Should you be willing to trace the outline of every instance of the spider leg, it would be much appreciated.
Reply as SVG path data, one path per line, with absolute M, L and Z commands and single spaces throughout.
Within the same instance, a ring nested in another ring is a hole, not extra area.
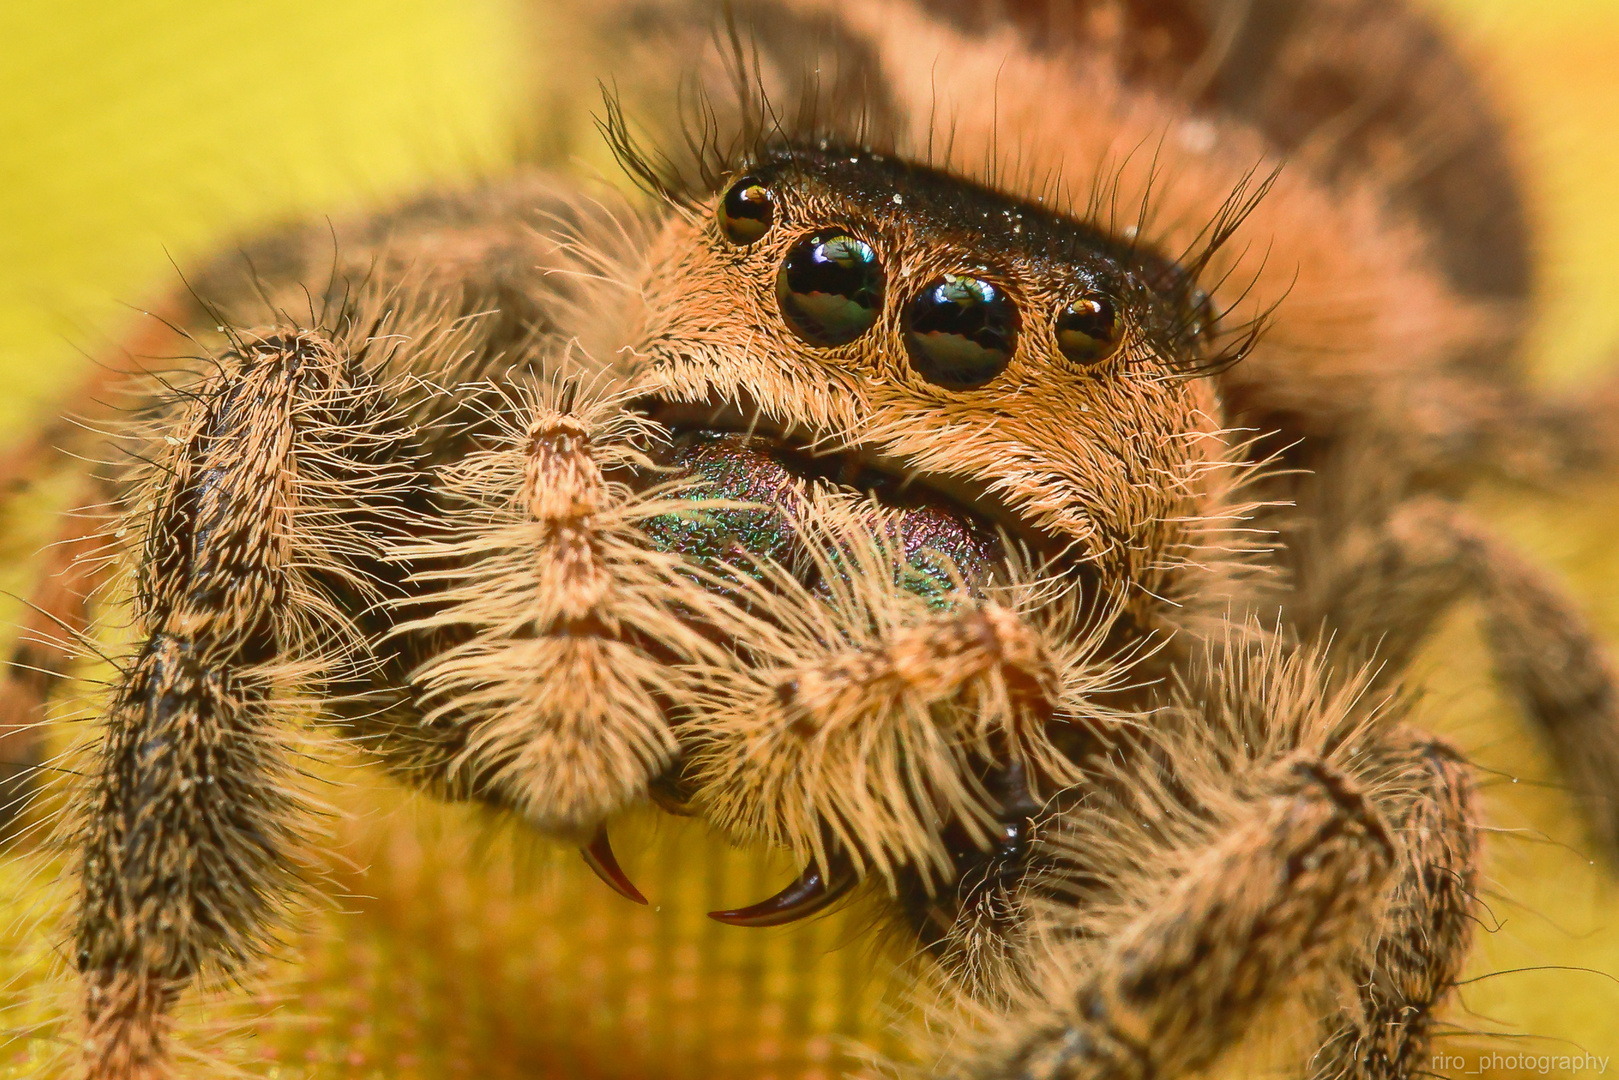
M 316 331 L 243 336 L 235 356 L 184 398 L 184 415 L 163 441 L 169 448 L 134 519 L 145 536 L 135 604 L 136 625 L 144 637 L 115 688 L 83 819 L 76 956 L 85 987 L 87 1072 L 97 1080 L 166 1076 L 166 1009 L 186 982 L 205 970 L 232 966 L 260 949 L 265 925 L 288 881 L 296 834 L 296 798 L 287 791 L 286 708 L 277 705 L 277 688 L 315 679 L 321 659 L 340 667 L 356 642 L 346 613 L 319 578 L 343 582 L 364 596 L 367 586 L 345 563 L 370 544 L 360 523 L 411 473 L 372 466 L 405 438 L 378 422 L 378 396 L 358 358 Z
M 1619 852 L 1619 683 L 1607 651 L 1572 601 L 1553 580 L 1452 503 L 1425 496 L 1397 504 L 1382 522 L 1346 532 L 1344 542 L 1321 553 L 1307 574 L 1293 618 L 1306 632 L 1315 618 L 1351 644 L 1373 647 L 1399 671 L 1440 614 L 1467 592 L 1479 596 L 1484 606 L 1486 639 L 1500 680 L 1544 734 L 1563 772 L 1586 808 L 1597 840 L 1611 856 Z
M 1089 974 L 1018 1026 L 1024 1029 L 966 1072 L 977 1080 L 1061 1080 L 1172 1077 L 1205 1067 L 1235 1043 L 1268 1008 L 1315 977 L 1366 932 L 1394 861 L 1396 848 L 1380 815 L 1355 780 L 1318 758 L 1303 754 L 1277 764 L 1256 796 L 1245 801 L 1218 837 L 1193 856 L 1177 879 L 1157 882 L 1162 890 L 1141 913 L 1117 929 L 1086 966 Z
M 1393 1080 L 1418 1074 L 1428 1066 L 1434 1009 L 1454 985 L 1470 938 L 1478 841 L 1471 786 L 1463 761 L 1443 743 L 1410 735 L 1389 740 L 1388 750 L 1404 762 L 1405 790 L 1385 803 L 1394 831 L 1404 846 L 1397 884 L 1374 951 L 1357 962 L 1352 972 L 1355 994 L 1333 1026 L 1314 1062 L 1316 1080 Z
M 1433 1010 L 1452 986 L 1466 947 L 1477 841 L 1466 769 L 1449 749 L 1399 724 L 1402 699 L 1377 691 L 1370 669 L 1348 679 L 1335 675 L 1326 650 L 1270 643 L 1212 654 L 1205 672 L 1187 680 L 1137 745 L 1121 741 L 1094 794 L 1065 814 L 1055 846 L 1075 869 L 1070 895 L 1046 903 L 1040 930 L 1050 956 L 984 1031 L 963 1075 L 980 1080 L 1174 1077 L 1206 1069 L 1288 1001 L 1306 1002 L 1317 1016 L 1332 1016 L 1312 1065 L 1321 1077 L 1404 1077 L 1425 1064 Z
M 446 320 L 477 314 L 492 348 L 514 351 L 543 330 L 564 341 L 575 336 L 595 345 L 614 340 L 618 327 L 612 315 L 624 297 L 617 264 L 630 256 L 642 226 L 618 199 L 538 169 L 528 169 L 501 180 L 458 191 L 427 193 L 380 213 L 291 225 L 231 244 L 214 258 L 188 270 L 183 284 L 149 306 L 122 337 L 122 346 L 97 354 L 95 366 L 62 395 L 48 419 L 0 452 L 0 503 L 71 462 L 69 457 L 100 441 L 95 432 L 124 415 L 147 388 L 146 373 L 175 367 L 175 356 L 189 357 L 199 348 L 219 348 L 222 327 L 325 322 L 369 286 L 415 289 L 445 300 Z
M 697 609 L 711 594 L 675 574 L 681 556 L 640 549 L 632 526 L 637 496 L 601 471 L 635 462 L 637 452 L 606 436 L 645 425 L 610 395 L 583 411 L 522 404 L 478 377 L 432 386 L 416 375 L 457 373 L 447 359 L 481 353 L 477 340 L 453 328 L 420 342 L 383 321 L 335 337 L 309 330 L 250 335 L 217 374 L 183 393 L 184 416 L 163 422 L 169 453 L 143 506 L 147 517 L 134 615 L 145 639 L 116 689 L 84 824 L 78 959 L 87 989 L 89 1075 L 96 1079 L 164 1076 L 167 1007 L 190 979 L 252 958 L 293 875 L 299 805 L 287 787 L 289 710 L 279 690 L 302 686 L 398 773 L 452 797 L 487 801 L 583 843 L 672 759 L 674 744 L 662 717 L 668 657 L 718 651 L 674 614 Z M 566 397 L 578 388 L 562 378 L 552 385 Z M 461 373 L 488 370 L 475 358 Z
M 119 476 L 112 499 L 130 513 L 138 646 L 116 684 L 91 779 L 77 806 L 82 862 L 76 946 L 85 992 L 87 1072 L 96 1079 L 166 1076 L 167 1009 L 193 978 L 234 969 L 257 952 L 290 884 L 300 842 L 289 742 L 300 693 L 400 776 L 447 797 L 488 802 L 576 840 L 615 888 L 634 893 L 613 866 L 601 823 L 673 763 L 679 751 L 665 717 L 680 664 L 735 665 L 732 654 L 691 627 L 719 624 L 704 607 L 731 603 L 680 572 L 683 556 L 645 545 L 638 522 L 701 501 L 633 490 L 623 477 L 640 470 L 646 425 L 613 396 L 643 224 L 634 216 L 537 172 L 462 193 L 431 196 L 366 220 L 286 230 L 205 267 L 121 361 L 92 377 L 70 405 L 86 421 L 105 420 L 120 399 L 145 434 L 112 436 L 155 462 L 144 490 Z M 7 672 L 4 720 L 26 728 L 42 709 L 46 680 L 28 669 L 60 670 L 69 654 L 33 632 Z M 43 585 L 37 607 L 73 630 L 100 557 L 70 561 L 70 572 Z M 58 424 L 0 465 L 0 481 L 42 470 L 55 442 L 88 453 L 80 428 Z M 156 360 L 173 392 L 152 397 L 151 380 L 127 376 Z M 234 327 L 299 323 L 286 312 L 308 311 L 306 328 L 249 334 Z M 161 359 L 200 350 L 218 362 Z
M 1563 773 L 1585 809 L 1598 840 L 1611 859 L 1619 858 L 1619 687 L 1609 653 L 1567 595 L 1546 573 L 1485 533 L 1473 533 L 1472 554 L 1486 604 L 1486 634 L 1499 677 L 1544 732 Z
M 1044 611 L 1011 593 L 978 600 L 963 596 L 939 610 L 899 587 L 893 552 L 874 541 L 837 547 L 837 513 L 822 519 L 807 511 L 803 535 L 826 594 L 820 595 L 795 582 L 785 570 L 769 573 L 749 598 L 764 618 L 745 635 L 749 661 L 708 671 L 683 734 L 690 743 L 686 771 L 705 814 L 730 834 L 788 849 L 809 870 L 779 897 L 747 911 L 713 913 L 721 921 L 750 920 L 780 900 L 793 918 L 805 909 L 785 902 L 812 879 L 828 883 L 840 877 L 840 860 L 848 858 L 857 871 L 909 882 L 926 898 L 955 873 L 947 834 L 960 830 L 959 847 L 988 850 L 1004 838 L 998 797 L 979 773 L 1015 767 L 1050 789 L 1070 784 L 1072 767 L 1054 751 L 1047 728 L 1060 727 L 1079 740 L 1097 714 L 1113 715 L 1096 702 L 1122 665 L 1109 663 L 1100 628 L 1087 636 L 1076 610 Z M 823 540 L 855 565 L 852 573 L 822 551 Z M 1010 820 L 1020 823 L 1030 808 L 1019 806 Z M 834 899 L 838 889 L 828 887 L 818 899 Z
M 199 971 L 229 969 L 254 953 L 290 879 L 297 803 L 280 782 L 288 771 L 286 690 L 304 689 L 406 777 L 452 796 L 520 806 L 522 784 L 503 760 L 485 760 L 473 725 L 426 715 L 447 702 L 412 676 L 448 651 L 467 670 L 468 645 L 500 635 L 448 616 L 432 627 L 395 631 L 404 616 L 457 610 L 453 591 L 403 614 L 395 602 L 441 591 L 467 561 L 488 568 L 487 552 L 401 554 L 410 541 L 470 524 L 483 508 L 431 484 L 491 432 L 488 407 L 522 373 L 539 376 L 539 354 L 568 341 L 617 342 L 627 286 L 620 261 L 633 256 L 639 222 L 541 173 L 450 196 L 429 196 L 396 211 L 340 225 L 288 230 L 208 266 L 124 356 L 89 379 L 70 407 L 93 422 L 114 411 L 104 397 L 124 399 L 157 438 L 135 437 L 136 456 L 156 459 L 147 490 L 132 492 L 122 477 L 115 492 L 145 544 L 137 545 L 135 623 L 144 641 L 121 675 L 82 814 L 78 957 L 86 988 L 87 1068 L 93 1077 L 164 1076 L 168 1004 Z M 84 622 L 82 596 L 107 568 L 95 539 L 75 534 L 35 596 L 36 618 L 4 675 L 4 747 L 26 768 L 50 676 L 69 662 L 64 640 Z M 0 467 L 0 481 L 37 474 L 59 441 L 84 451 L 83 431 L 62 423 L 41 432 Z M 339 329 L 246 334 L 229 327 L 294 321 L 285 312 L 308 309 L 311 323 Z M 162 355 L 218 348 L 229 346 L 209 377 Z M 152 399 L 149 380 L 126 377 L 157 359 L 177 391 Z M 623 608 L 583 606 L 574 616 L 625 621 Z M 576 528 L 565 550 L 593 557 L 592 537 Z M 610 383 L 610 365 L 582 357 L 576 367 Z M 573 811 L 573 828 L 588 839 L 596 811 Z M 661 727 L 657 754 L 638 768 L 654 771 L 670 752 Z M 553 643 L 588 649 L 587 635 L 562 631 Z M 414 576 L 438 555 L 448 579 Z M 561 503 L 580 494 L 559 481 L 546 495 Z M 632 681 L 634 673 L 605 662 L 596 671 Z M 439 494 L 470 514 L 444 518 Z M 599 840 L 589 847 L 599 865 L 611 862 Z
M 1499 476 L 1547 490 L 1565 489 L 1570 481 L 1611 473 L 1619 462 L 1619 375 L 1613 371 L 1612 363 L 1618 356 L 1610 359 L 1610 368 L 1594 382 L 1559 397 L 1521 399 L 1487 435 L 1493 447 L 1486 460 Z
M 653 550 L 636 526 L 640 520 L 685 504 L 639 493 L 611 475 L 651 464 L 637 447 L 651 431 L 602 380 L 557 379 L 508 396 L 499 410 L 500 439 L 437 471 L 431 536 L 399 547 L 395 555 L 417 568 L 409 583 L 419 598 L 401 605 L 395 636 L 414 641 L 415 664 L 401 674 L 418 719 L 380 742 L 410 756 L 417 731 L 443 733 L 437 759 L 426 769 L 453 793 L 514 810 L 536 827 L 591 845 L 586 856 L 604 862 L 595 835 L 608 816 L 645 794 L 648 784 L 674 761 L 678 745 L 665 717 L 670 702 L 682 695 L 674 668 L 701 657 L 717 663 L 726 653 L 692 627 L 705 609 L 721 602 L 682 573 L 683 557 Z M 624 891 L 605 862 L 603 878 Z

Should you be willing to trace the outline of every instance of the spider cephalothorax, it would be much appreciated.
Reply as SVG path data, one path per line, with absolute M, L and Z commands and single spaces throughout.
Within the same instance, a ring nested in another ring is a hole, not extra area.
M 76 940 L 93 1080 L 165 1076 L 169 1005 L 197 976 L 243 964 L 264 946 L 300 837 L 287 732 L 312 706 L 368 760 L 445 798 L 477 801 L 582 849 L 603 879 L 638 900 L 606 841 L 610 818 L 642 800 L 703 818 L 735 840 L 789 850 L 806 870 L 777 897 L 714 917 L 739 925 L 774 925 L 824 909 L 855 884 L 939 964 L 929 979 L 952 1004 L 931 1073 L 993 1080 L 1166 1079 L 1203 1072 L 1285 1005 L 1304 1018 L 1305 1071 L 1364 1080 L 1414 1076 L 1466 950 L 1479 831 L 1460 756 L 1407 724 L 1402 667 L 1443 608 L 1468 589 L 1485 597 L 1496 660 L 1571 770 L 1604 836 L 1618 835 L 1619 693 L 1607 662 L 1566 600 L 1450 501 L 1479 472 L 1615 444 L 1596 410 L 1540 404 L 1506 364 L 1524 288 L 1517 202 L 1488 114 L 1429 30 L 1392 0 L 1295 0 L 1279 30 L 1242 3 L 1115 2 L 969 6 L 940 0 L 600 4 L 611 59 L 647 91 L 650 127 L 672 127 L 668 87 L 694 72 L 702 92 L 686 173 L 621 154 L 659 199 L 633 210 L 531 171 L 343 227 L 287 231 L 204 271 L 172 319 L 203 359 L 137 387 L 141 424 L 113 435 L 126 457 L 95 488 L 117 524 L 70 534 L 71 584 L 127 568 L 136 645 L 122 664 L 73 835 L 82 886 Z M 1473 140 L 1409 186 L 1380 173 L 1439 125 Z M 26 641 L 12 667 L 12 709 L 44 709 L 37 669 L 62 670 L 66 656 Z M 84 590 L 57 586 L 41 604 L 61 624 L 84 625 Z M 1317 116 L 1322 85 L 1348 88 L 1344 117 Z M 798 95 L 805 121 L 778 122 L 769 103 Z M 1391 77 L 1428 111 L 1386 108 Z M 618 151 L 631 143 L 616 103 L 605 127 Z M 1096 181 L 1076 198 L 1061 172 Z

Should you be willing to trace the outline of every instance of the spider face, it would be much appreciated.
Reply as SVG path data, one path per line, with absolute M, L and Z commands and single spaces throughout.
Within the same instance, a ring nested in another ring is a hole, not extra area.
M 675 726 L 684 754 L 671 785 L 680 799 L 739 835 L 781 844 L 809 857 L 806 875 L 771 902 L 718 916 L 747 925 L 799 916 L 831 900 L 861 866 L 920 898 L 921 920 L 950 923 L 929 900 L 937 880 L 960 882 L 963 905 L 993 911 L 1022 872 L 1029 831 L 1045 797 L 1075 780 L 1057 743 L 1085 744 L 1097 708 L 1075 627 L 1035 629 L 997 608 L 971 612 L 963 593 L 993 606 L 1028 568 L 1075 587 L 1077 609 L 1132 613 L 1106 632 L 1109 652 L 1139 645 L 1214 499 L 1203 485 L 1223 453 L 1209 381 L 1190 377 L 1204 353 L 1204 302 L 1183 271 L 1156 253 L 960 177 L 857 150 L 778 151 L 731 179 L 688 214 L 673 216 L 652 249 L 643 281 L 647 299 L 636 407 L 672 434 L 658 464 L 699 477 L 705 494 L 743 507 L 649 521 L 647 530 L 658 549 L 723 563 L 792 567 L 793 582 L 777 576 L 768 588 L 836 609 L 840 627 L 900 621 L 929 639 L 920 656 L 980 654 L 960 670 L 996 673 L 964 696 L 996 699 L 996 721 L 958 730 L 950 707 L 921 695 L 885 760 L 871 741 L 885 727 L 847 687 L 884 684 L 880 648 L 837 672 L 750 661 L 768 694 L 763 713 L 743 720 L 729 703 Z M 901 614 L 909 602 L 873 588 L 889 571 L 844 553 L 835 567 L 810 548 L 824 541 L 825 507 L 839 502 L 856 516 L 837 527 L 888 541 L 902 557 L 894 584 L 936 609 L 935 627 Z M 804 632 L 798 652 L 843 631 Z M 955 732 L 929 744 L 926 728 Z M 770 612 L 794 605 L 756 600 Z M 737 648 L 759 660 L 749 639 Z
M 754 497 L 812 477 L 859 488 L 887 504 L 925 511 L 914 524 L 952 552 L 963 570 L 991 562 L 997 528 L 1041 557 L 1059 556 L 1152 590 L 1161 587 L 1165 555 L 1188 541 L 1180 523 L 1196 516 L 1199 492 L 1189 478 L 1214 450 L 1214 399 L 1207 381 L 1182 377 L 1198 362 L 1206 333 L 1198 296 L 1170 261 L 1045 209 L 940 172 L 863 151 L 832 148 L 778 152 L 732 180 L 696 213 L 673 219 L 655 247 L 646 274 L 648 321 L 639 345 L 649 414 L 697 444 L 677 453 L 731 497 Z

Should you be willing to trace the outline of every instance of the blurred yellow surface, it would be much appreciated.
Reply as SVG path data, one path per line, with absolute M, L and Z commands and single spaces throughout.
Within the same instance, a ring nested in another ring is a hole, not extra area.
M 635 910 L 605 892 L 569 854 L 502 831 L 465 810 L 438 807 L 336 766 L 328 866 L 333 901 L 308 913 L 251 999 L 229 994 L 189 1005 L 183 1021 L 203 1053 L 272 1077 L 833 1076 L 840 1032 L 879 1033 L 898 1000 L 884 980 L 893 959 L 859 940 L 859 914 L 780 931 L 743 933 L 704 920 L 708 907 L 757 900 L 791 868 L 721 846 L 688 824 L 636 819 L 618 841 L 629 870 L 661 907 Z M 0 18 L 0 432 L 18 433 L 135 318 L 131 309 L 175 284 L 179 267 L 243 231 L 288 217 L 332 215 L 497 168 L 509 155 L 523 78 L 510 0 L 5 0 Z M 1445 1044 L 1460 1076 L 1496 1055 L 1593 1052 L 1619 1069 L 1619 888 L 1582 850 L 1578 820 L 1543 755 L 1480 674 L 1488 668 L 1466 611 L 1429 652 L 1427 718 L 1485 766 L 1493 836 L 1483 928 L 1455 1024 L 1468 1031 Z M 1520 140 L 1542 237 L 1543 305 L 1531 360 L 1548 383 L 1572 383 L 1619 359 L 1619 53 L 1619 4 L 1611 0 L 1447 0 L 1443 13 L 1486 71 Z M 0 858 L 0 1077 L 54 1075 L 65 1051 L 61 863 L 45 851 Z M 1556 500 L 1486 493 L 1480 508 L 1526 550 L 1563 572 L 1610 641 L 1619 641 L 1619 484 L 1605 483 Z M 0 555 L 0 586 L 17 593 L 50 526 L 33 502 L 14 511 Z

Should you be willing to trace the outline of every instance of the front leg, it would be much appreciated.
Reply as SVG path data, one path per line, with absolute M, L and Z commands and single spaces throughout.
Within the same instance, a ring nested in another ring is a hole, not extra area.
M 1041 1022 L 973 1067 L 967 1075 L 984 1080 L 1135 1080 L 1179 1076 L 1207 1066 L 1236 1041 L 1266 1009 L 1335 962 L 1365 931 L 1385 887 L 1395 851 L 1383 821 L 1354 782 L 1322 761 L 1303 755 L 1278 767 L 1270 777 L 1270 794 L 1252 801 L 1222 837 L 1192 861 L 1151 907 L 1125 926 L 1093 962 L 1090 973 Z
M 148 450 L 157 464 L 132 496 L 131 528 L 142 538 L 133 616 L 143 639 L 116 686 L 85 809 L 76 940 L 86 997 L 88 1073 L 97 1080 L 129 1080 L 166 1075 L 166 1012 L 181 988 L 205 969 L 231 969 L 263 947 L 265 924 L 286 886 L 298 829 L 283 727 L 291 718 L 277 691 L 359 658 L 356 630 L 327 582 L 345 582 L 376 599 L 349 562 L 369 545 L 367 530 L 411 481 L 408 434 L 392 422 L 366 354 L 316 331 L 241 336 L 216 373 L 178 396 L 178 412 Z
M 987 1023 L 958 1075 L 980 1080 L 1087 1080 L 1180 1076 L 1208 1068 L 1286 1001 L 1300 1001 L 1332 1019 L 1307 1070 L 1323 1076 L 1392 1078 L 1412 1075 L 1424 1064 L 1433 1010 L 1450 988 L 1465 947 L 1476 841 L 1466 777 L 1454 755 L 1392 723 L 1399 701 L 1365 696 L 1367 677 L 1334 681 L 1318 656 L 1273 645 L 1254 654 L 1223 655 L 1201 687 L 1161 713 L 1143 745 L 1121 750 L 1092 798 L 1067 816 L 1058 842 L 1077 871 L 1069 900 L 1048 905 L 1041 930 L 1051 955 L 996 1022 Z
M 166 1077 L 166 1013 L 179 991 L 202 971 L 231 971 L 262 949 L 266 926 L 291 884 L 299 816 L 285 743 L 297 710 L 282 691 L 299 687 L 398 772 L 449 795 L 516 810 L 533 824 L 582 842 L 608 883 L 631 895 L 598 831 L 605 817 L 639 797 L 676 749 L 663 714 L 681 661 L 730 655 L 688 626 L 721 598 L 695 584 L 680 556 L 643 547 L 635 522 L 688 507 L 665 485 L 639 495 L 607 473 L 649 464 L 635 446 L 648 432 L 606 382 L 562 379 L 526 392 L 475 379 L 440 388 L 427 381 L 471 345 L 452 333 L 405 342 L 386 325 L 359 324 L 348 339 L 311 331 L 250 336 L 163 421 L 162 456 L 147 497 L 134 497 L 143 536 L 135 616 L 145 639 L 116 690 L 85 825 L 78 945 L 89 1029 L 85 1047 L 92 1080 Z
M 146 480 L 116 479 L 134 537 L 135 623 L 141 642 L 117 684 L 82 812 L 78 960 L 86 991 L 85 1068 L 94 1080 L 167 1077 L 167 1008 L 199 973 L 235 971 L 266 944 L 267 926 L 290 888 L 300 831 L 286 731 L 303 713 L 287 691 L 313 700 L 400 772 L 454 796 L 520 806 L 499 754 L 479 756 L 495 740 L 477 722 L 457 723 L 433 711 L 453 696 L 431 678 L 468 654 L 456 646 L 529 636 L 522 626 L 485 627 L 452 617 L 464 598 L 447 585 L 469 563 L 485 613 L 500 568 L 512 565 L 493 556 L 506 532 L 468 550 L 407 553 L 412 543 L 474 538 L 512 508 L 439 485 L 476 449 L 500 444 L 500 389 L 561 353 L 567 322 L 595 311 L 575 275 L 546 276 L 550 269 L 609 261 L 610 242 L 590 257 L 574 251 L 589 237 L 612 239 L 613 216 L 584 207 L 550 230 L 492 227 L 478 236 L 518 236 L 511 250 L 457 247 L 463 261 L 432 258 L 439 217 L 459 231 L 469 214 L 497 227 L 551 212 L 566 193 L 525 181 L 454 204 L 442 199 L 343 233 L 351 245 L 321 294 L 332 302 L 321 330 L 221 331 L 231 348 L 141 407 L 131 445 Z M 516 267 L 539 309 L 520 326 L 487 314 Z M 260 284 L 267 304 L 306 294 L 297 285 L 320 254 L 310 244 L 310 259 L 271 260 L 288 274 Z M 211 327 L 257 305 L 211 277 L 204 294 L 225 298 L 196 319 Z M 559 630 L 588 637 L 576 614 L 605 626 L 623 610 L 574 604 Z M 542 475 L 534 485 L 539 502 L 568 503 L 569 485 Z M 574 528 L 557 559 L 590 549 L 590 530 Z M 541 524 L 559 538 L 576 515 L 565 505 Z M 399 629 L 401 618 L 436 614 L 437 626 Z M 426 592 L 437 598 L 402 613 L 400 602 Z M 576 832 L 605 809 L 570 814 Z M 638 783 L 658 767 L 656 753 L 639 765 Z M 590 724 L 576 724 L 572 735 L 600 739 Z M 450 578 L 430 581 L 435 558 Z M 525 442 L 514 459 L 533 463 Z

